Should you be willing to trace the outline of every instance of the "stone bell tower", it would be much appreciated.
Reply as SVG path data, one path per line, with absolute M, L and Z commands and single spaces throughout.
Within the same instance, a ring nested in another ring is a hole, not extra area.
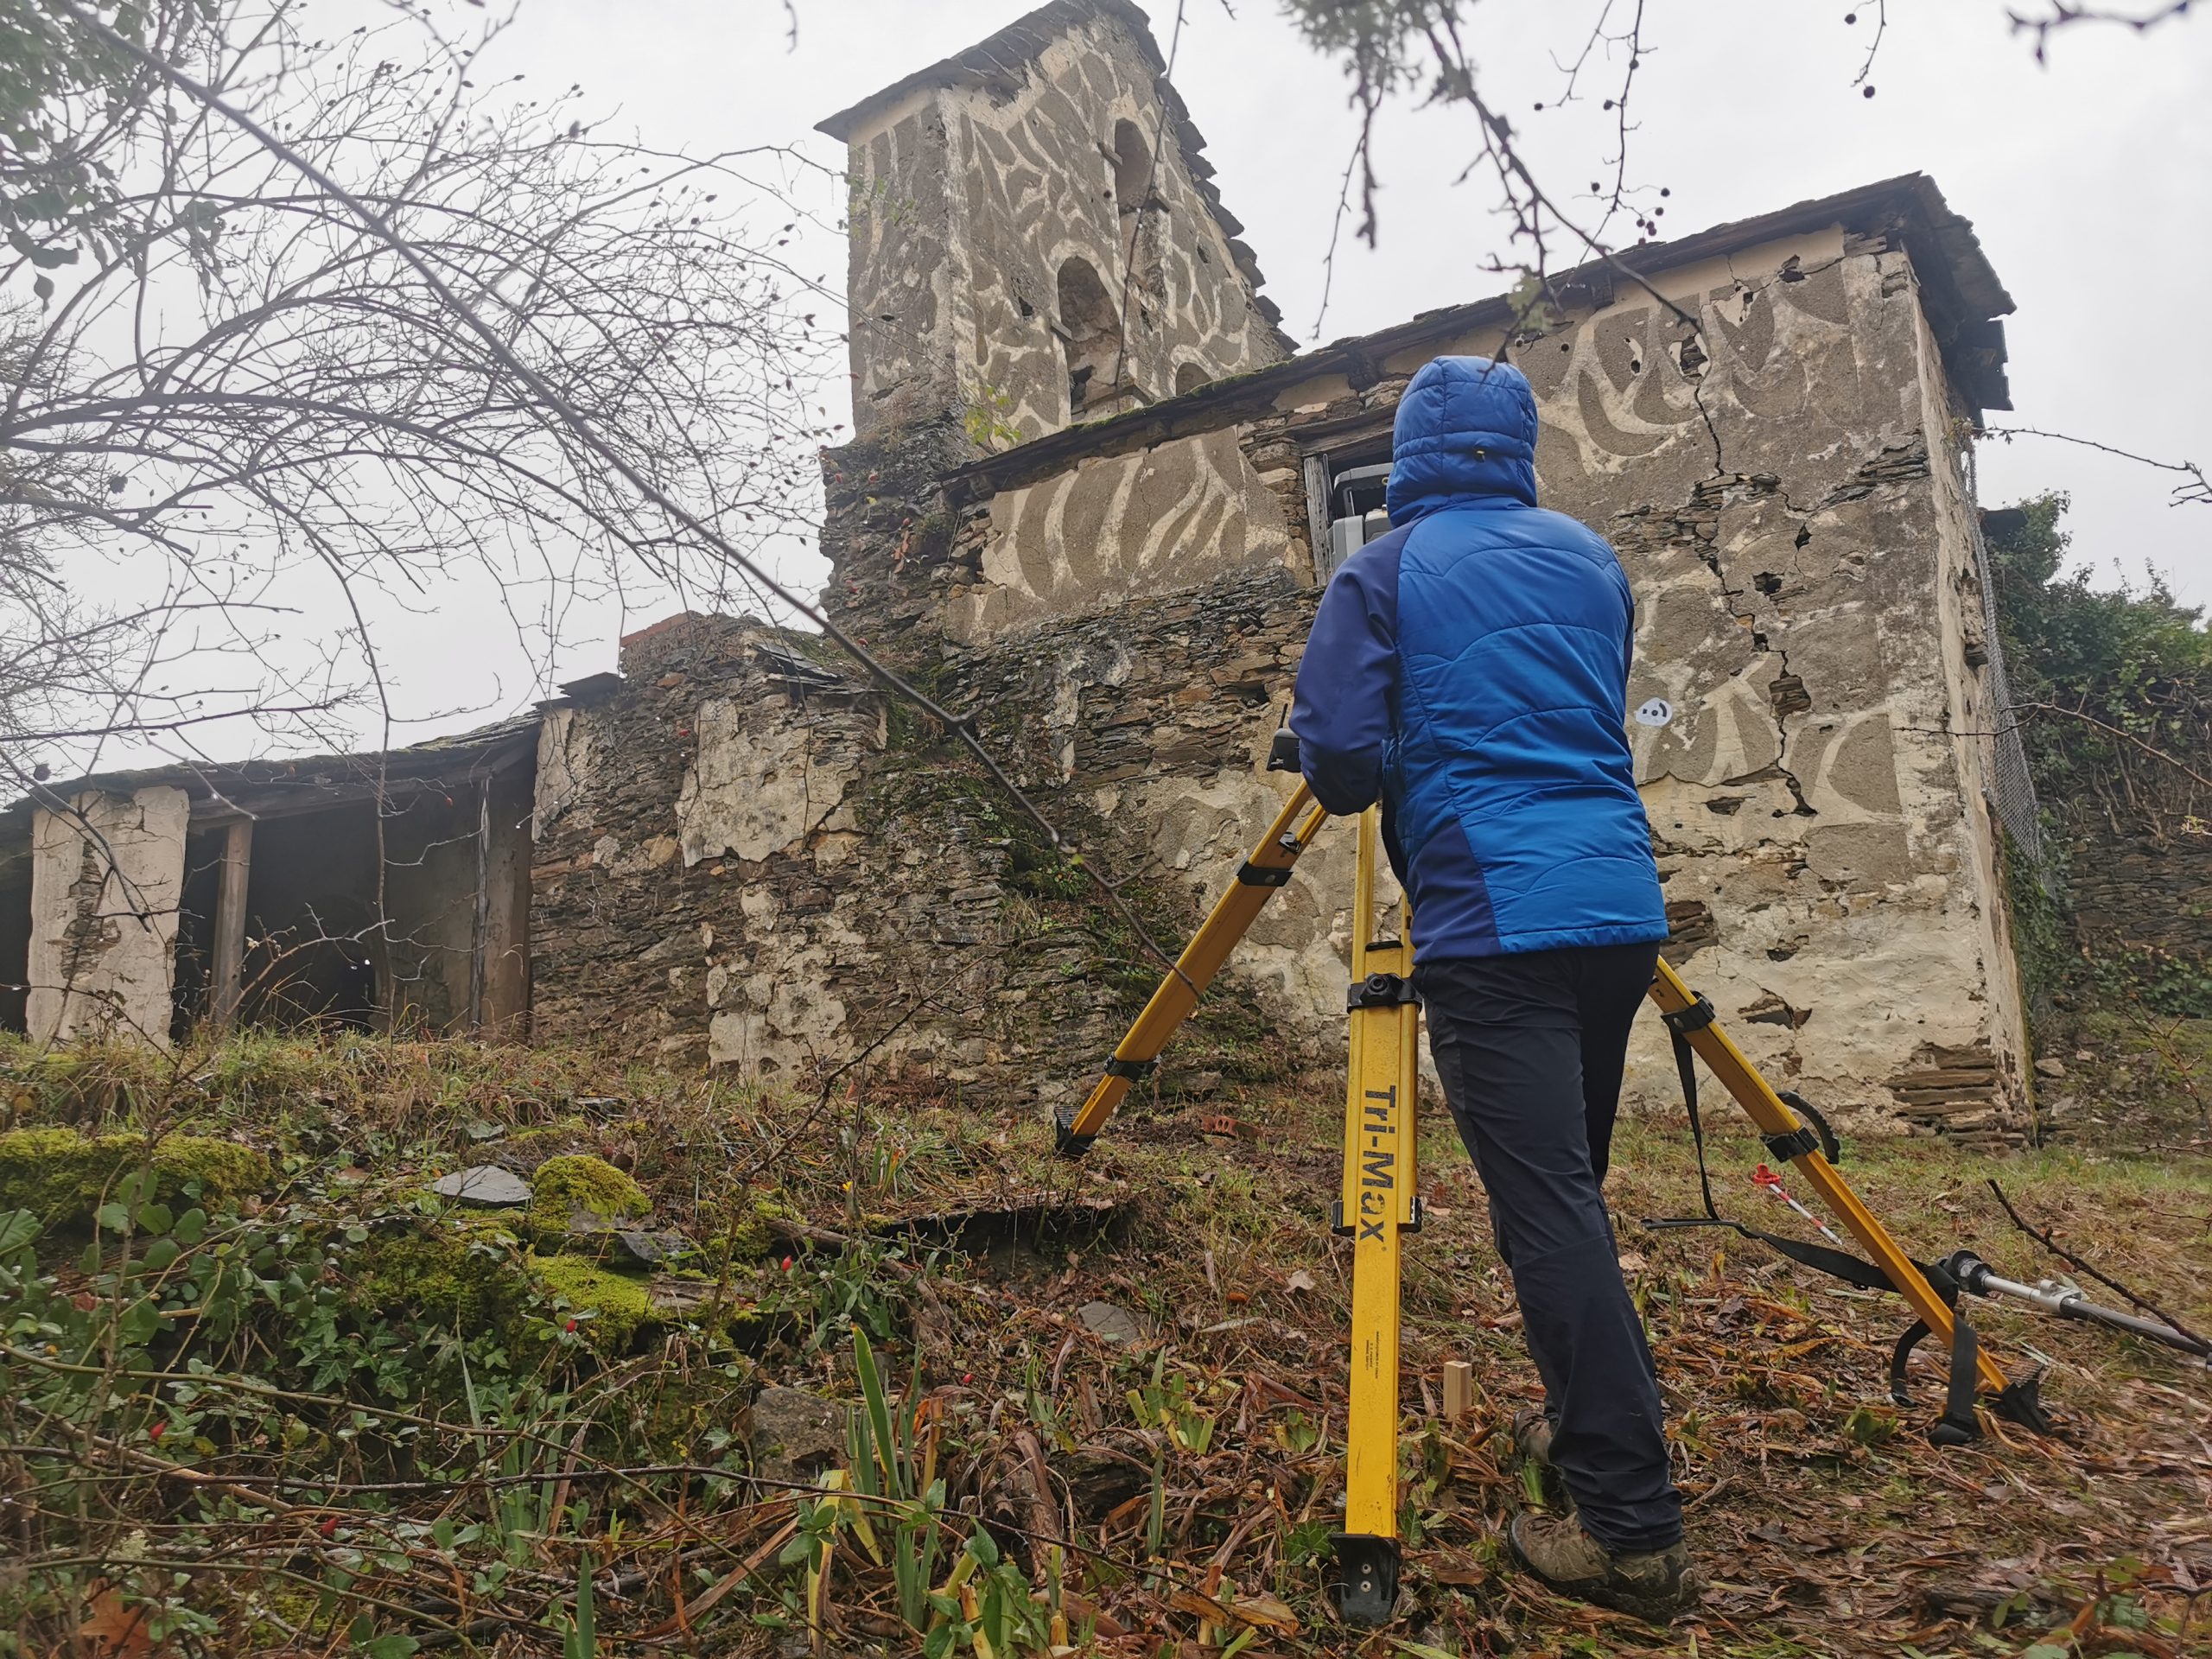
M 994 451 L 1280 360 L 1291 352 L 1238 222 L 1222 205 L 1197 130 L 1171 85 L 1144 13 L 1127 0 L 1052 0 L 981 43 L 911 75 L 819 124 L 849 147 L 850 351 L 855 436 L 867 441 L 897 428 L 956 421 L 970 453 Z

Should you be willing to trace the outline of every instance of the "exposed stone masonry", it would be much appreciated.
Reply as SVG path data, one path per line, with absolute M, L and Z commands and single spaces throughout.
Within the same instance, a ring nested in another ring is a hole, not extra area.
M 1678 961 L 1761 1065 L 1865 1130 L 1931 1127 L 2002 1140 L 2022 1123 L 2021 1020 L 1977 744 L 1983 715 L 1976 553 L 1958 435 L 1983 402 L 2002 400 L 2001 292 L 1967 230 L 1923 180 L 1906 180 L 1635 254 L 1667 305 L 1600 270 L 1569 278 L 1542 333 L 1520 335 L 1509 302 L 1481 302 L 1247 372 L 1092 425 L 1024 424 L 1025 442 L 999 455 L 941 403 L 905 403 L 874 343 L 855 341 L 855 367 L 882 396 L 862 439 L 827 457 L 829 602 L 847 625 L 976 724 L 1056 823 L 1123 886 L 1171 950 L 1227 879 L 1290 785 L 1262 770 L 1316 600 L 1313 486 L 1341 457 L 1376 455 L 1409 375 L 1438 353 L 1510 353 L 1537 391 L 1539 495 L 1616 543 L 1638 600 L 1633 740 Z M 594 755 L 579 796 L 541 826 L 538 1017 L 631 1031 L 710 1060 L 785 1074 L 861 1055 L 963 1088 L 1065 1090 L 1090 1072 L 1158 973 L 1107 905 L 945 741 L 814 655 L 811 675 L 777 664 L 804 645 L 725 626 L 718 644 L 677 631 L 633 643 L 619 696 L 560 716 Z M 1351 837 L 1325 835 L 1247 940 L 1210 1018 L 1245 1017 L 1264 1044 L 1217 1033 L 1211 1058 L 1180 1047 L 1163 1077 L 1193 1087 L 1268 1054 L 1325 1053 L 1340 1037 Z M 1094 31 L 1058 7 L 1035 15 L 1040 76 L 1105 90 L 1122 83 L 1123 10 Z M 1065 155 L 1073 191 L 1118 140 L 1103 107 L 1038 92 L 1023 130 L 1036 156 Z M 994 211 L 939 228 L 970 245 L 910 270 L 891 243 L 856 244 L 855 293 L 904 291 L 964 264 L 1005 231 Z M 1670 1099 L 1674 1071 L 1656 1030 L 1631 1052 L 1630 1098 Z M 1012 73 L 998 49 L 941 68 L 976 119 L 970 73 Z M 622 938 L 649 938 L 655 960 L 602 971 Z M 1160 235 L 1209 237 L 1208 221 L 1168 212 Z M 651 777 L 600 783 L 596 768 L 631 765 Z M 926 105 L 931 71 L 898 95 Z
M 721 1063 L 778 1081 L 806 1083 L 859 1053 L 883 1072 L 926 1077 L 937 1085 L 1064 1093 L 1111 1043 L 1157 973 L 1080 872 L 914 714 L 849 677 L 816 640 L 728 619 L 685 618 L 626 644 L 624 687 L 607 701 L 554 711 L 542 750 L 533 925 L 537 1029 L 589 1032 L 675 1059 Z M 994 749 L 1022 756 L 1021 782 L 1116 869 L 1141 871 L 1162 830 L 1147 817 L 1109 821 L 1116 785 L 1210 775 L 1262 742 L 1311 614 L 1311 598 L 1282 582 L 1181 596 L 1031 635 L 1020 648 L 948 660 L 931 680 L 940 700 L 977 710 Z M 1242 798 L 1198 825 L 1160 861 L 1189 873 L 1124 890 L 1171 950 L 1249 832 Z M 1252 1040 L 1268 1011 L 1224 1000 L 1206 1022 L 1179 1087 L 1224 1072 L 1275 1072 L 1304 1053 L 1296 1042 L 1268 1052 Z M 1225 666 L 1215 652 L 1224 640 L 1241 647 Z
M 2212 963 L 2212 832 L 2200 830 L 2159 842 L 2147 836 L 2118 836 L 2094 830 L 2080 836 L 2072 846 L 2067 890 L 2077 931 L 2092 950 L 2153 950 Z

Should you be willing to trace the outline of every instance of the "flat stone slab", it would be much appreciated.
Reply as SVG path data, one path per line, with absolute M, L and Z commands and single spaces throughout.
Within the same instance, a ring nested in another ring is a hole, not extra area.
M 804 1390 L 772 1385 L 763 1389 L 744 1415 L 746 1435 L 760 1475 L 772 1481 L 809 1486 L 822 1471 L 835 1466 L 846 1452 L 850 1408 Z
M 528 1205 L 533 1194 L 531 1184 L 515 1173 L 497 1165 L 474 1166 L 435 1180 L 432 1190 L 440 1195 L 468 1204 L 486 1207 L 512 1207 Z
M 614 1239 L 622 1252 L 634 1263 L 652 1267 L 691 1254 L 695 1248 L 686 1236 L 674 1230 L 620 1230 L 614 1232 Z
M 1095 1300 L 1083 1305 L 1077 1311 L 1077 1317 L 1085 1329 L 1108 1341 L 1128 1344 L 1142 1341 L 1147 1334 L 1147 1325 L 1139 1315 L 1126 1308 L 1112 1303 Z

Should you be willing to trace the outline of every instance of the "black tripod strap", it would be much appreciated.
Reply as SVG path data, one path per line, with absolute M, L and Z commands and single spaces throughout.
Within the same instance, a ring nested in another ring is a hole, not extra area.
M 1645 1224 L 1656 1228 L 1720 1226 L 1764 1245 L 1785 1257 L 1860 1288 L 1896 1293 L 1899 1289 L 1879 1267 L 1847 1252 L 1757 1230 L 1719 1214 L 1711 1190 L 1699 1103 L 1694 1051 L 1670 1017 L 1668 1023 L 1693 1139 L 1705 1217 L 1649 1219 Z M 1942 1417 L 1930 1433 L 1937 1445 L 1957 1445 L 1980 1438 L 1975 1412 L 1979 1338 L 1957 1308 L 1959 1285 L 1951 1274 L 1938 1265 L 1914 1262 L 1916 1267 L 1954 1313 L 1954 1332 L 1947 1395 Z M 1901 1407 L 1911 1404 L 1905 1369 L 1913 1348 L 1931 1332 L 1925 1321 L 1917 1319 L 1900 1338 L 1892 1352 L 1890 1374 L 1891 1398 Z
M 1980 1427 L 1974 1414 L 1979 1338 L 1970 1324 L 1957 1313 L 1954 1301 L 1954 1332 L 1944 1410 L 1930 1433 L 1932 1442 L 1943 1446 L 1966 1444 L 1980 1438 Z M 1931 1331 L 1925 1320 L 1916 1319 L 1900 1337 L 1891 1355 L 1890 1378 L 1891 1398 L 1902 1408 L 1911 1404 L 1906 1367 L 1912 1351 Z
M 1694 1052 L 1683 1032 L 1669 1024 L 1669 1034 L 1694 1146 L 1702 1200 L 1707 1217 L 1712 1222 L 1726 1225 L 1716 1209 L 1710 1185 L 1699 1103 Z

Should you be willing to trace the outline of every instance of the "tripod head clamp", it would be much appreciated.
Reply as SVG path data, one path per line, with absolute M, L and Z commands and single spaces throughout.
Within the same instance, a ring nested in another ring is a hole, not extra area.
M 1988 1287 L 1993 1270 L 1972 1249 L 1962 1249 L 1942 1259 L 1941 1266 L 1958 1284 L 1961 1289 L 1977 1296 L 1986 1296 L 1990 1294 Z

